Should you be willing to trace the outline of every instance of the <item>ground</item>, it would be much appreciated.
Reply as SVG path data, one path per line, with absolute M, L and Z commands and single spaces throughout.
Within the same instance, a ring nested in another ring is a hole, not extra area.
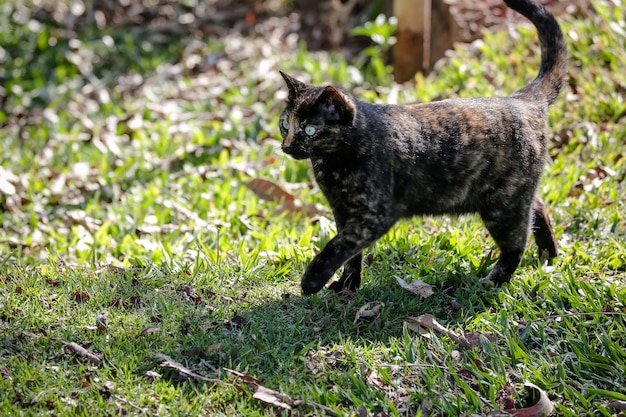
M 543 392 L 554 405 L 554 416 L 619 416 L 626 400 L 626 333 L 625 96 L 626 27 L 623 1 L 594 1 L 595 15 L 560 17 L 571 55 L 566 89 L 550 112 L 550 153 L 541 187 L 562 249 L 551 265 L 541 260 L 531 242 L 512 283 L 502 288 L 485 287 L 479 280 L 492 266 L 498 250 L 476 216 L 420 218 L 400 223 L 368 251 L 363 288 L 353 296 L 337 296 L 329 292 L 306 298 L 299 295 L 299 281 L 306 264 L 334 233 L 333 219 L 305 164 L 280 153 L 277 123 L 286 93 L 278 69 L 295 74 L 310 82 L 338 84 L 375 103 L 429 101 L 443 98 L 507 95 L 535 76 L 540 61 L 534 29 L 517 24 L 504 31 L 487 32 L 471 45 L 460 45 L 427 77 L 417 76 L 414 84 L 394 85 L 383 60 L 372 55 L 359 55 L 348 61 L 340 53 L 308 52 L 279 17 L 274 15 L 233 32 L 209 21 L 184 36 L 167 26 L 100 26 L 96 14 L 91 21 L 9 4 L 0 5 L 0 144 L 0 415 L 140 415 L 477 415 L 542 403 L 525 392 Z

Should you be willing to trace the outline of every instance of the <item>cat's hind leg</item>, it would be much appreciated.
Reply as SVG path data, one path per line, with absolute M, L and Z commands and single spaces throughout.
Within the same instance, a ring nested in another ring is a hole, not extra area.
M 536 243 L 539 249 L 539 256 L 545 258 L 551 259 L 557 256 L 558 252 L 558 245 L 549 218 L 547 211 L 543 202 L 540 197 L 536 196 L 533 202 L 533 222 L 532 229 Z
M 501 250 L 500 258 L 492 270 L 484 280 L 499 285 L 510 281 L 513 274 L 518 267 L 525 249 L 530 230 L 530 210 L 527 205 L 526 207 L 518 207 L 518 210 L 507 210 L 506 212 L 495 210 L 481 212 L 481 216 L 487 228 Z

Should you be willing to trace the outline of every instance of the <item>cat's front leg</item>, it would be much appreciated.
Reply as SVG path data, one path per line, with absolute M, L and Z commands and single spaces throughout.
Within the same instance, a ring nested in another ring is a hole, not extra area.
M 360 285 L 362 277 L 362 252 L 360 252 L 345 263 L 342 275 L 340 279 L 330 284 L 328 288 L 334 292 L 338 293 L 346 289 L 355 292 Z
M 392 224 L 382 223 L 376 228 L 350 227 L 348 226 L 339 232 L 312 261 L 305 270 L 301 283 L 302 292 L 306 295 L 314 294 L 322 289 L 339 267 L 349 260 L 346 273 L 340 280 L 342 288 L 344 283 L 350 285 L 350 290 L 355 290 L 360 282 L 362 250 L 371 244 L 386 232 Z M 359 265 L 357 272 L 357 260 Z

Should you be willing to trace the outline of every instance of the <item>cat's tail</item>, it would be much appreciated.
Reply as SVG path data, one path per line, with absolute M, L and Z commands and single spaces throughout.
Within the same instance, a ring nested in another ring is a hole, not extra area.
M 537 29 L 541 47 L 541 63 L 538 75 L 532 82 L 512 95 L 512 97 L 535 101 L 546 101 L 549 105 L 555 101 L 563 85 L 567 69 L 567 49 L 562 31 L 553 15 L 543 6 L 536 3 L 532 0 L 505 0 L 507 6 L 523 15 L 532 22 Z

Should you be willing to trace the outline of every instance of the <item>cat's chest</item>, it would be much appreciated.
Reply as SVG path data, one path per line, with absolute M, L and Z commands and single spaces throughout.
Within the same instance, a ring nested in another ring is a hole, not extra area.
M 350 160 L 348 157 L 347 159 L 330 163 L 326 161 L 312 161 L 315 179 L 328 200 L 333 205 L 357 199 L 362 199 L 356 195 L 368 195 L 373 197 L 373 194 L 384 194 L 384 192 L 378 192 L 375 190 L 389 190 L 391 178 L 388 173 L 384 173 L 374 164 Z
M 317 163 L 313 162 L 313 170 L 316 181 L 324 193 L 328 197 L 337 194 L 347 193 L 351 185 L 353 185 L 355 181 L 355 170 L 345 166 L 326 164 L 328 163 Z

